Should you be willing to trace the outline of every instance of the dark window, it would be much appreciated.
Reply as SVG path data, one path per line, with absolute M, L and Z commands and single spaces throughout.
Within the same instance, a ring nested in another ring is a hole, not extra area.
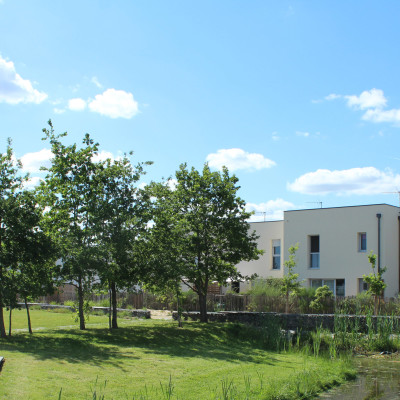
M 367 237 L 366 233 L 359 233 L 359 251 L 363 252 L 367 250 Z
M 320 251 L 319 240 L 319 236 L 315 235 L 316 236 L 310 236 L 310 268 L 319 268 L 320 266 Z
M 235 281 L 231 283 L 231 290 L 236 293 L 239 293 L 240 291 L 240 282 L 236 281 Z
M 343 297 L 345 296 L 345 280 L 343 279 L 336 279 L 336 296 Z
M 319 253 L 319 236 L 312 236 L 310 237 L 311 243 L 311 253 Z

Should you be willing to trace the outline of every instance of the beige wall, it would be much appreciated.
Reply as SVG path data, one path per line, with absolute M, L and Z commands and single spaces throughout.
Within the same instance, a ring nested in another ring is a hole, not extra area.
M 288 248 L 298 242 L 297 263 L 296 271 L 300 274 L 299 279 L 306 279 L 305 285 L 309 285 L 311 279 L 345 279 L 345 296 L 352 296 L 358 294 L 358 279 L 362 278 L 362 274 L 368 274 L 372 271 L 366 255 L 371 251 L 378 253 L 378 220 L 376 214 L 381 213 L 381 266 L 387 266 L 387 271 L 383 276 L 388 286 L 385 292 L 385 297 L 391 297 L 397 295 L 399 287 L 399 248 L 398 223 L 399 208 L 387 205 L 371 205 L 363 206 L 290 211 L 284 212 L 284 252 L 286 259 L 288 255 Z M 311 269 L 309 264 L 310 240 L 310 235 L 319 235 L 320 247 L 320 269 Z M 358 233 L 367 233 L 367 251 L 359 252 Z
M 283 277 L 283 252 L 284 246 L 283 225 L 283 221 L 269 221 L 267 222 L 258 222 L 250 223 L 250 231 L 256 231 L 257 235 L 260 236 L 258 240 L 258 249 L 264 250 L 264 253 L 259 259 L 248 262 L 242 262 L 237 265 L 237 268 L 241 274 L 249 276 L 256 273 L 260 278 L 273 277 Z M 276 270 L 272 269 L 272 240 L 281 239 L 281 266 L 280 270 Z M 242 283 L 240 288 L 240 292 L 244 290 L 248 287 L 246 283 Z

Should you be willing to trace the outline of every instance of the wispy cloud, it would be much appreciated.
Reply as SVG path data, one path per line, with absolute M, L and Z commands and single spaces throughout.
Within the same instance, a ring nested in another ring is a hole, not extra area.
M 255 153 L 249 153 L 241 149 L 237 148 L 230 149 L 221 149 L 214 153 L 209 154 L 206 159 L 210 167 L 217 169 L 222 169 L 223 166 L 227 167 L 230 171 L 241 170 L 257 170 L 274 167 L 277 164 L 275 162 L 265 157 L 261 154 Z
M 292 209 L 295 207 L 293 203 L 284 200 L 280 198 L 268 201 L 263 203 L 255 204 L 257 203 L 246 203 L 246 211 L 253 211 L 256 213 L 250 218 L 250 222 L 255 222 L 267 220 L 283 220 L 283 212 L 287 210 Z
M 362 117 L 363 120 L 378 123 L 393 123 L 400 126 L 400 109 L 386 109 L 388 101 L 384 94 L 383 90 L 374 88 L 373 89 L 364 91 L 359 95 L 345 95 L 331 94 L 325 97 L 325 100 L 329 100 L 344 99 L 349 107 L 353 109 L 365 111 Z
M 322 195 L 326 194 L 349 195 L 367 195 L 378 194 L 387 191 L 391 191 L 396 187 L 400 187 L 400 174 L 394 174 L 391 170 L 381 171 L 373 167 L 364 167 L 362 168 L 355 168 L 343 170 L 335 170 L 319 169 L 313 172 L 306 173 L 298 178 L 293 182 L 286 184 L 289 190 L 305 194 L 318 194 Z
M 296 131 L 296 136 L 304 137 L 306 138 L 310 136 L 310 134 L 311 133 L 307 132 Z
M 96 86 L 101 89 L 103 88 L 103 85 L 99 82 L 97 77 L 95 76 L 94 75 L 91 79 L 91 82 Z
M 48 97 L 46 93 L 36 90 L 28 79 L 24 79 L 17 73 L 13 62 L 6 60 L 0 56 L 0 102 L 4 102 L 9 104 L 30 103 L 34 103 L 38 104 L 44 101 Z

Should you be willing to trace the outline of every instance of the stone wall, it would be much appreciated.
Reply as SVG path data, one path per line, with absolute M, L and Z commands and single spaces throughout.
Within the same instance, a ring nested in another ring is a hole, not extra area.
M 208 317 L 209 321 L 224 322 L 235 322 L 259 326 L 267 325 L 270 322 L 279 323 L 282 329 L 296 331 L 311 331 L 321 327 L 332 332 L 334 331 L 335 319 L 342 326 L 346 325 L 349 331 L 357 327 L 359 332 L 367 332 L 367 317 L 358 315 L 311 314 L 292 314 L 252 312 L 209 312 Z M 200 312 L 183 312 L 182 317 L 186 320 L 199 320 Z M 376 325 L 378 320 L 393 318 L 382 316 L 372 316 L 372 323 Z M 400 317 L 396 316 L 393 321 L 400 326 Z M 173 312 L 172 317 L 177 320 L 177 312 Z
M 131 309 L 127 309 L 117 308 L 117 311 L 126 312 L 130 313 L 132 317 L 136 317 L 141 318 L 150 319 L 151 315 L 150 316 L 150 311 L 144 310 Z M 29 306 L 38 306 L 42 309 L 46 310 L 57 309 L 68 309 L 72 311 L 76 311 L 74 307 L 62 305 L 52 305 L 44 303 L 28 303 Z M 106 307 L 91 307 L 93 311 L 100 311 L 104 313 L 104 314 L 108 314 L 110 308 Z M 25 308 L 25 303 L 18 303 L 20 308 Z

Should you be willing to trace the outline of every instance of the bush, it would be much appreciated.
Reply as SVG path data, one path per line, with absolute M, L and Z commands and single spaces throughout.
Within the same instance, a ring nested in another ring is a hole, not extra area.
M 334 295 L 327 285 L 323 285 L 325 286 L 319 287 L 316 289 L 315 296 L 314 300 L 310 303 L 310 307 L 314 310 L 319 313 L 326 313 L 331 306 Z

